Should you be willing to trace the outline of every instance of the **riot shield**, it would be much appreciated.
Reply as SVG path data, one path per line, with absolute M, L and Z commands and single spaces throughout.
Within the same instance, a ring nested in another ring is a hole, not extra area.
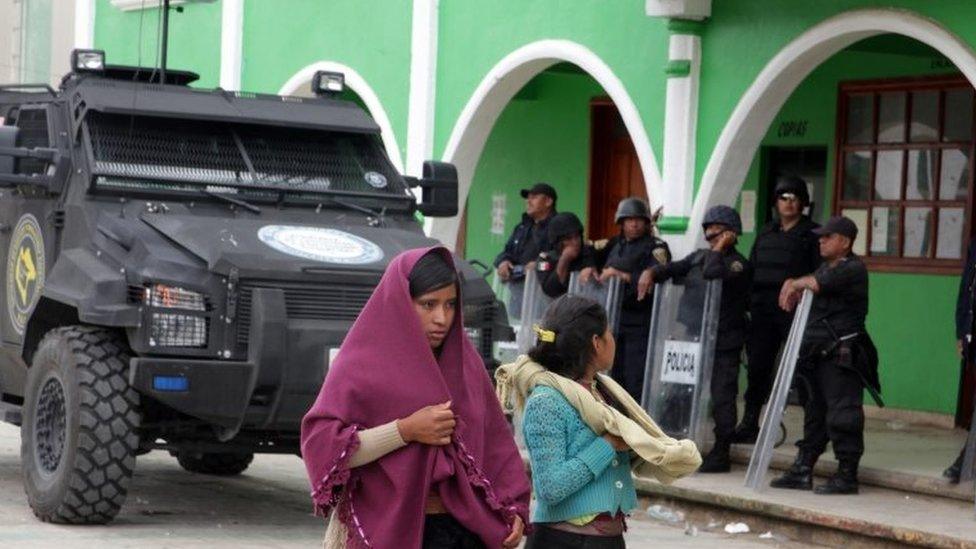
M 781 353 L 777 372 L 769 401 L 766 407 L 759 434 L 750 459 L 746 477 L 746 486 L 760 492 L 765 486 L 765 477 L 769 466 L 785 408 L 787 404 L 787 399 L 794 375 L 813 299 L 813 293 L 809 290 L 805 290 L 797 307 L 788 337 Z
M 536 339 L 533 330 L 533 325 L 539 323 L 548 307 L 553 300 L 543 290 L 535 270 L 530 270 L 526 272 L 522 297 L 520 323 L 516 340 L 518 347 L 519 354 L 525 354 L 534 344 Z
M 661 284 L 655 289 L 642 400 L 642 406 L 670 437 L 693 439 L 700 447 L 711 440 L 709 405 L 711 373 L 715 347 L 722 287 L 720 280 L 705 281 L 699 268 L 683 278 Z
M 616 334 L 618 326 L 623 295 L 623 287 L 622 282 L 618 277 L 613 277 L 604 284 L 594 277 L 583 284 L 579 279 L 579 272 L 571 272 L 568 287 L 568 295 L 576 295 L 592 299 L 603 305 L 607 314 L 608 322 L 612 332 Z
M 522 301 L 524 290 L 524 279 L 516 281 L 502 281 L 496 272 L 493 276 L 492 281 L 492 289 L 497 298 L 505 305 L 510 325 L 518 325 L 522 307 Z

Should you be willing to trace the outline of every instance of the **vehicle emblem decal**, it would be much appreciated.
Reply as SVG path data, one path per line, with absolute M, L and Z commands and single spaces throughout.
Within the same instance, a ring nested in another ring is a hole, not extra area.
M 388 183 L 387 178 L 383 175 L 377 172 L 373 171 L 369 171 L 364 174 L 364 178 L 367 183 L 373 187 L 378 189 L 382 189 L 386 187 Z
M 380 260 L 385 256 L 382 249 L 374 243 L 358 236 L 339 230 L 315 227 L 282 225 L 267 225 L 258 230 L 258 236 L 261 241 L 278 251 L 290 255 L 322 262 L 349 265 L 369 264 Z
M 37 218 L 30 214 L 25 214 L 19 221 L 12 235 L 7 257 L 6 290 L 7 307 L 15 331 L 19 334 L 24 334 L 29 316 L 39 299 L 45 278 L 46 267 L 43 237 Z

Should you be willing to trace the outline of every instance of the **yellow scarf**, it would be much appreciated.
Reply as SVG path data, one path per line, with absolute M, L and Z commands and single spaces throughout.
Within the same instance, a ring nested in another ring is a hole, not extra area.
M 498 396 L 504 408 L 521 413 L 533 388 L 540 385 L 548 386 L 560 392 L 579 413 L 583 421 L 599 436 L 608 432 L 623 439 L 633 451 L 632 472 L 639 477 L 652 477 L 663 483 L 668 484 L 697 470 L 701 463 L 701 457 L 697 448 L 692 440 L 677 440 L 666 435 L 633 398 L 618 384 L 608 376 L 599 373 L 596 379 L 626 411 L 626 415 L 599 400 L 580 384 L 563 376 L 551 372 L 523 355 L 513 363 L 500 366 L 495 373 Z M 594 383 L 591 391 L 597 391 Z

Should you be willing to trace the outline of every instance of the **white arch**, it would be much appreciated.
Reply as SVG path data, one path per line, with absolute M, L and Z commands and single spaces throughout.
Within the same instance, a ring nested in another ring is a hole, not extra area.
M 361 99 L 381 130 L 381 134 L 385 149 L 391 161 L 399 172 L 403 173 L 403 161 L 398 143 L 388 116 L 376 93 L 359 73 L 347 65 L 332 61 L 318 61 L 303 68 L 291 77 L 279 90 L 279 95 L 295 95 L 304 90 L 310 90 L 310 83 L 316 71 L 330 71 L 343 73 L 346 87 L 357 94 Z
M 645 127 L 637 109 L 623 84 L 606 63 L 590 50 L 580 44 L 565 40 L 543 40 L 528 44 L 512 52 L 495 65 L 483 79 L 465 106 L 453 129 L 443 156 L 444 161 L 454 163 L 458 170 L 460 204 L 465 203 L 476 167 L 484 146 L 500 114 L 516 93 L 532 78 L 550 66 L 562 62 L 569 62 L 578 66 L 600 84 L 616 105 L 635 146 L 652 206 L 660 203 L 661 177 Z M 430 235 L 453 247 L 458 231 L 460 216 L 429 220 L 427 226 Z
M 809 29 L 786 46 L 767 64 L 740 100 L 720 136 L 702 177 L 702 183 L 692 209 L 687 233 L 678 245 L 682 252 L 689 250 L 701 237 L 697 228 L 707 208 L 717 204 L 733 204 L 740 190 L 754 156 L 771 123 L 793 91 L 816 67 L 841 50 L 858 41 L 875 35 L 891 33 L 906 36 L 927 44 L 939 51 L 953 62 L 971 82 L 976 82 L 976 54 L 964 41 L 931 20 L 909 11 L 897 9 L 865 9 L 845 12 L 832 17 Z

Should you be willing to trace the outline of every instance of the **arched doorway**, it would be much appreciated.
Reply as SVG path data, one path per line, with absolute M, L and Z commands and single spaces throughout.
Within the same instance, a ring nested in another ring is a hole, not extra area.
M 287 95 L 305 97 L 311 97 L 311 84 L 312 78 L 317 71 L 341 72 L 344 76 L 346 90 L 342 97 L 358 103 L 366 109 L 380 127 L 383 141 L 387 154 L 394 166 L 402 173 L 404 166 L 399 146 L 389 118 L 378 96 L 361 75 L 350 67 L 341 63 L 330 61 L 319 61 L 303 68 L 290 78 L 279 90 L 279 95 Z
M 968 44 L 931 20 L 905 10 L 891 9 L 865 9 L 839 14 L 806 31 L 781 50 L 764 68 L 740 100 L 720 135 L 703 175 L 700 188 L 693 206 L 689 224 L 691 229 L 681 242 L 680 248 L 691 249 L 700 237 L 695 230 L 708 207 L 718 204 L 734 204 L 743 180 L 772 121 L 792 93 L 814 69 L 845 48 L 864 39 L 883 34 L 894 34 L 908 37 L 928 45 L 946 57 L 972 82 L 976 82 L 976 54 Z
M 595 81 L 619 112 L 619 117 L 631 139 L 649 200 L 653 206 L 659 203 L 661 184 L 659 169 L 645 128 L 636 106 L 622 83 L 605 62 L 583 45 L 564 40 L 544 40 L 526 45 L 508 55 L 492 68 L 479 85 L 467 103 L 454 127 L 443 156 L 444 160 L 457 166 L 460 183 L 459 193 L 462 205 L 467 201 L 472 181 L 487 141 L 500 115 L 516 95 L 536 76 L 556 65 L 569 64 L 576 67 Z M 451 246 L 457 242 L 462 216 L 452 218 L 429 220 L 427 227 L 430 235 Z

